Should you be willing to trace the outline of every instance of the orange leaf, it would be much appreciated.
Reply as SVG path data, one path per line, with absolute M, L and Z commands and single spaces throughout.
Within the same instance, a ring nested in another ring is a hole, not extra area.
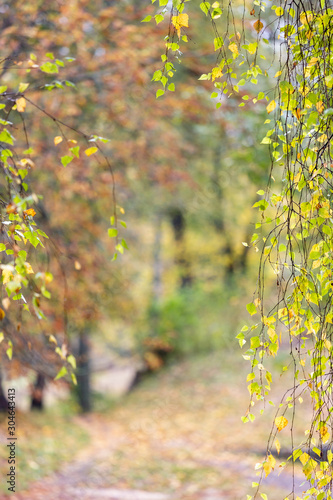
M 36 211 L 32 208 L 28 209 L 23 211 L 24 217 L 30 216 L 34 217 L 32 216 L 36 215 Z
M 259 20 L 257 20 L 253 25 L 254 28 L 257 33 L 259 33 L 262 29 L 264 27 L 263 23 Z

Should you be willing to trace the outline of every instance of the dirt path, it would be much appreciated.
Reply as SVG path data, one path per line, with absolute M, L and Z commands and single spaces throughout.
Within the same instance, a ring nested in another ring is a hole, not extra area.
M 108 412 L 76 418 L 77 425 L 84 427 L 91 434 L 91 444 L 77 455 L 72 462 L 51 476 L 33 484 L 28 491 L 11 495 L 12 500 L 91 500 L 96 498 L 115 500 L 236 500 L 246 498 L 246 493 L 251 493 L 251 482 L 257 480 L 253 465 L 262 458 L 253 454 L 252 450 L 258 449 L 258 441 L 263 439 L 259 428 L 246 426 L 241 423 L 239 414 L 246 397 L 242 385 L 228 385 L 218 363 L 214 365 L 206 362 L 201 367 L 186 363 L 173 367 L 154 380 L 140 387 L 120 405 Z M 266 481 L 270 500 L 282 500 L 291 491 L 292 481 L 289 474 L 278 475 L 273 473 Z

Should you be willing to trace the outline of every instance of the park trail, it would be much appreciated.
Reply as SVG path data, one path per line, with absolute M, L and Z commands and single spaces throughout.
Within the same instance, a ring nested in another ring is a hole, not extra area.
M 109 409 L 87 415 L 74 417 L 76 424 L 87 431 L 91 437 L 90 444 L 78 452 L 72 450 L 73 459 L 52 475 L 30 485 L 30 490 L 9 495 L 12 500 L 240 500 L 254 492 L 251 483 L 258 480 L 253 465 L 264 458 L 264 452 L 259 454 L 258 449 L 264 450 L 269 429 L 268 421 L 243 425 L 240 417 L 245 410 L 248 402 L 248 395 L 242 369 L 218 355 L 194 360 L 186 360 L 173 365 L 140 385 L 131 393 Z M 285 470 L 280 475 L 275 470 L 264 482 L 263 492 L 269 493 L 269 500 L 282 500 L 292 491 L 292 474 Z M 296 476 L 296 489 L 299 494 L 303 489 L 298 486 L 300 478 Z

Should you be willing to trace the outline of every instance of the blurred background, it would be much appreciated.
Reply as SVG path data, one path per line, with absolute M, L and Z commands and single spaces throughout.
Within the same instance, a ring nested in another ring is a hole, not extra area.
M 242 424 L 240 417 L 246 412 L 249 397 L 246 387 L 247 367 L 234 336 L 249 322 L 246 306 L 256 288 L 259 255 L 250 244 L 258 214 L 251 206 L 261 198 L 256 192 L 266 186 L 270 167 L 269 151 L 260 143 L 265 133 L 265 103 L 252 104 L 253 90 L 244 85 L 238 94 L 211 99 L 212 84 L 199 78 L 216 64 L 211 23 L 192 1 L 186 52 L 174 54 L 176 90 L 156 100 L 157 84 L 151 81 L 155 71 L 161 68 L 167 23 L 141 24 L 142 19 L 157 12 L 147 1 L 72 0 L 12 2 L 1 1 L 1 84 L 15 90 L 20 82 L 29 83 L 26 108 L 20 120 L 14 117 L 15 152 L 31 148 L 32 167 L 27 178 L 30 192 L 37 196 L 35 221 L 50 238 L 43 250 L 28 255 L 33 269 L 38 269 L 44 285 L 37 284 L 39 297 L 32 316 L 3 301 L 3 307 L 16 329 L 12 361 L 8 359 L 6 341 L 1 342 L 1 398 L 3 411 L 8 387 L 16 387 L 19 480 L 17 498 L 128 498 L 148 500 L 174 498 L 217 500 L 243 498 L 256 480 L 254 464 L 263 459 L 273 413 L 267 413 L 258 424 Z M 250 42 L 256 40 L 251 7 L 234 1 L 234 23 L 230 34 L 245 31 Z M 272 474 L 266 484 L 273 500 L 284 498 L 292 484 L 291 475 L 280 478 Z M 53 380 L 69 352 L 77 358 L 77 387 L 65 378 Z M 77 147 L 95 145 L 86 141 L 95 135 L 103 153 L 90 156 L 79 153 Z M 37 68 L 46 62 L 59 68 L 44 74 Z M 7 471 L 6 450 L 1 447 L 1 472 Z M 1 441 L 6 442 L 5 410 L 1 419 Z M 226 32 L 226 16 L 216 17 L 220 31 Z M 108 237 L 108 230 L 114 228 L 117 220 L 118 239 Z M 67 167 L 60 164 L 64 154 L 73 158 Z M 284 361 L 272 360 L 273 368 L 280 369 Z M 8 492 L 5 483 L 1 485 L 4 498 Z M 262 80 L 260 91 L 270 85 Z M 274 49 L 267 43 L 268 57 Z

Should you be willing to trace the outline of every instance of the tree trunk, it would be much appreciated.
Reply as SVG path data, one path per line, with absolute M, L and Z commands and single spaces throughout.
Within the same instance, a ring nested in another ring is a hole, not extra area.
M 176 256 L 175 261 L 180 273 L 180 286 L 182 289 L 191 286 L 193 282 L 193 278 L 191 273 L 190 264 L 187 257 L 186 253 L 185 242 L 185 219 L 183 214 L 181 210 L 176 208 L 171 211 L 171 222 L 173 229 L 176 247 Z
M 43 393 L 45 386 L 45 377 L 43 374 L 39 373 L 38 372 L 35 383 L 32 390 L 31 401 L 31 410 L 37 410 L 42 411 L 44 407 L 43 398 Z
M 2 375 L 0 370 L 0 412 L 7 412 L 8 410 L 8 402 L 6 398 L 5 394 L 3 390 L 2 383 Z
M 90 378 L 91 374 L 90 363 L 90 347 L 89 340 L 88 336 L 86 332 L 81 332 L 79 338 L 79 348 L 77 370 L 77 392 L 79 403 L 83 412 L 89 412 L 91 409 L 91 395 Z

